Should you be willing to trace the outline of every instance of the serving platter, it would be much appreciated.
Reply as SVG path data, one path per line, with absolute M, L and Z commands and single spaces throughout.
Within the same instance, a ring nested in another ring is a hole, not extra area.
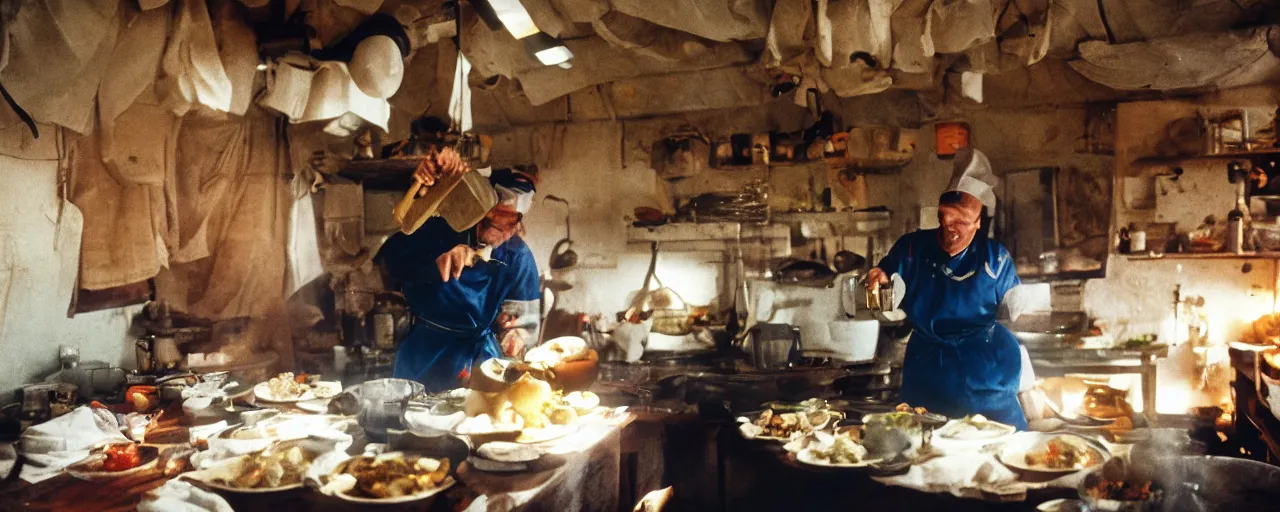
M 251 455 L 244 455 L 226 461 L 211 468 L 183 474 L 181 478 L 191 481 L 202 487 L 223 492 L 234 494 L 252 495 L 278 493 L 302 488 L 305 484 L 301 481 L 276 487 L 251 488 L 232 486 L 217 481 L 224 478 L 231 478 L 240 473 L 243 466 L 249 462 Z
M 1063 475 L 1092 469 L 1101 466 L 1111 459 L 1112 455 L 1106 447 L 1097 442 L 1076 434 L 1060 433 L 1020 432 L 1009 437 L 1000 451 L 998 458 L 1003 464 L 1013 469 L 1026 472 L 1055 475 Z M 1096 455 L 1096 463 L 1085 467 L 1055 468 L 1026 462 L 1026 454 L 1045 449 L 1049 442 L 1056 439 L 1061 439 L 1077 449 L 1093 451 Z
M 1015 427 L 1001 423 L 992 421 L 973 422 L 968 419 L 953 419 L 934 432 L 932 442 L 941 447 L 977 447 L 1000 443 L 1005 441 L 1018 432 Z
M 311 389 L 296 397 L 289 397 L 281 398 L 276 396 L 271 393 L 267 382 L 263 382 L 254 386 L 253 393 L 256 399 L 260 401 L 272 403 L 295 403 L 305 401 L 313 400 L 317 398 Z
M 391 505 L 411 503 L 417 502 L 431 498 L 448 489 L 456 483 L 456 479 L 452 477 L 447 477 L 443 482 L 436 486 L 420 493 L 398 497 L 390 498 L 367 498 L 350 495 L 344 492 L 333 493 L 333 496 L 345 501 L 359 504 L 374 505 Z
M 870 467 L 883 461 L 883 459 L 878 458 L 874 459 L 864 459 L 855 463 L 838 463 L 824 462 L 815 456 L 812 450 L 806 448 L 794 454 L 796 462 L 809 466 L 825 468 L 844 469 L 860 469 Z
M 66 467 L 66 472 L 75 478 L 92 482 L 109 480 L 139 474 L 156 468 L 159 460 L 159 449 L 153 446 L 138 446 L 138 453 L 140 461 L 139 465 L 127 470 L 117 471 L 109 471 L 102 469 L 107 456 L 100 450 L 96 450 L 84 459 Z

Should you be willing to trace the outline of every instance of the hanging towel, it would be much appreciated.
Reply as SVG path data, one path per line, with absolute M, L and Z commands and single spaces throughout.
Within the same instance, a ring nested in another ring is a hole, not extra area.
M 304 173 L 297 173 L 294 178 L 290 222 L 288 252 L 290 266 L 289 281 L 285 291 L 287 295 L 291 295 L 304 285 L 322 275 L 324 271 L 318 248 L 317 229 L 312 194 L 313 180 L 304 178 Z
M 201 0 L 180 0 L 175 23 L 161 63 L 162 76 L 159 83 L 167 105 L 175 115 L 185 115 L 195 102 L 224 113 L 231 110 L 233 86 L 223 66 L 218 50 L 218 46 L 206 4 Z

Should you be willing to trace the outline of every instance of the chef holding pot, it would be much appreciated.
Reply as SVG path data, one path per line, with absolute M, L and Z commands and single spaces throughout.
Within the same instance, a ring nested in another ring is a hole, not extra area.
M 900 305 L 914 331 L 906 348 L 901 393 L 902 401 L 953 417 L 978 414 L 1025 430 L 1027 423 L 1017 397 L 1023 360 L 1015 336 L 995 319 L 1006 294 L 1020 283 L 1009 252 L 1000 243 L 986 236 L 987 211 L 995 207 L 994 185 L 998 182 L 984 153 L 966 147 L 957 154 L 951 181 L 939 200 L 938 214 L 939 228 L 908 233 L 897 240 L 886 256 L 868 273 L 867 286 L 876 287 L 889 283 L 889 276 L 899 273 L 906 286 Z

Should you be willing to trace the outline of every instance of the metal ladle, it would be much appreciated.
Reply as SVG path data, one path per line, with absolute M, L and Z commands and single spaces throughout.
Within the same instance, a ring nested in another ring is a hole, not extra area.
M 560 240 L 554 245 L 550 259 L 550 268 L 554 270 L 561 270 L 570 268 L 576 265 L 578 261 L 578 256 L 572 247 L 569 201 L 554 195 L 548 195 L 543 201 L 553 201 L 561 203 L 566 206 L 565 222 L 566 230 L 566 237 Z

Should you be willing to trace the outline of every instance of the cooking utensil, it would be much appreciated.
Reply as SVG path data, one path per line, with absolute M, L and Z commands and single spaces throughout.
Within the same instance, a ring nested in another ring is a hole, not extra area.
M 799 356 L 800 340 L 800 328 L 785 324 L 757 324 L 752 329 L 750 336 L 750 350 L 751 360 L 755 368 L 759 370 L 779 370 L 788 368 L 793 360 Z
M 555 195 L 549 195 L 543 201 L 553 201 L 562 203 L 566 206 L 565 219 L 566 236 L 557 242 L 553 247 L 550 259 L 550 268 L 554 270 L 562 270 L 575 266 L 578 261 L 578 255 L 572 248 L 572 244 L 570 216 L 570 206 L 568 201 Z
M 851 272 L 860 269 L 865 265 L 866 261 L 864 257 L 849 251 L 842 249 L 835 253 L 833 260 L 833 265 L 836 271 L 841 274 Z
M 866 287 L 866 303 L 868 308 L 874 313 L 879 313 L 893 310 L 895 305 L 894 290 L 891 283 L 887 284 L 874 284 Z
M 1131 471 L 1131 466 L 1120 458 L 1115 458 L 1085 475 L 1077 488 L 1081 500 L 1088 506 L 1088 510 L 1111 512 L 1145 512 L 1158 510 L 1163 494 L 1160 484 L 1153 481 L 1152 474 L 1143 475 L 1144 471 Z M 1131 488 L 1141 488 L 1148 485 L 1150 495 L 1145 499 L 1118 499 L 1108 491 L 1099 496 L 1090 490 L 1104 489 L 1113 486 L 1116 482 Z M 1150 470 L 1144 473 L 1155 473 Z
M 386 438 L 389 429 L 403 429 L 402 417 L 411 397 L 425 392 L 425 387 L 420 383 L 403 379 L 378 379 L 359 384 L 357 393 L 360 401 L 360 408 L 357 418 L 370 440 L 382 440 Z
M 847 320 L 827 323 L 832 347 L 840 361 L 848 362 L 862 362 L 873 361 L 876 356 L 879 342 L 880 322 L 875 320 Z
M 1069 415 L 1061 411 L 1057 405 L 1050 400 L 1046 400 L 1045 404 L 1053 416 L 1073 426 L 1086 427 L 1099 427 L 1110 426 L 1116 422 L 1115 418 L 1108 419 L 1089 416 L 1081 414 L 1077 415 L 1073 414 Z
M 455 231 L 461 232 L 477 224 L 498 202 L 496 193 L 485 177 L 474 171 L 469 171 L 465 173 L 441 177 L 420 198 L 418 194 L 423 185 L 415 180 L 405 195 L 393 210 L 393 216 L 404 234 L 412 234 L 425 223 L 427 219 L 438 214 L 443 217 Z M 425 158 L 434 158 L 434 153 Z
M 774 278 L 776 282 L 822 288 L 831 287 L 837 274 L 824 264 L 816 261 L 789 259 L 783 261 L 779 266 Z

